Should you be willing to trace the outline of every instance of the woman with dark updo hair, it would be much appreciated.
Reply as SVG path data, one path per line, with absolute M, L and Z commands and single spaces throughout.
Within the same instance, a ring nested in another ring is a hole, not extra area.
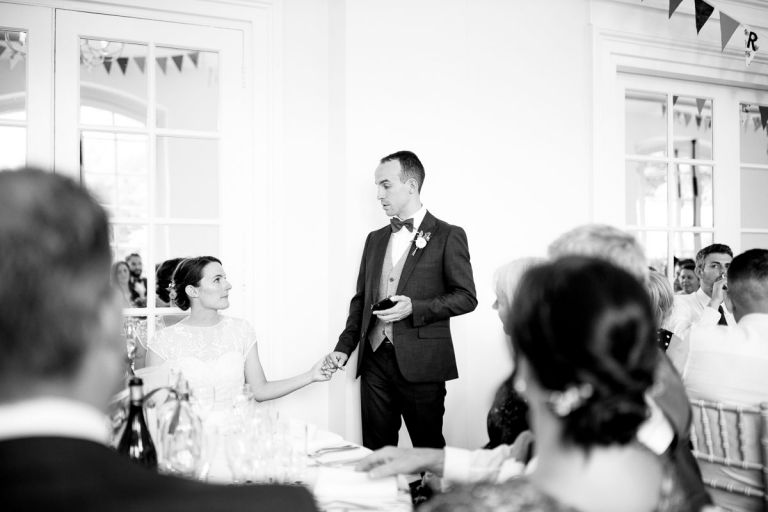
M 232 287 L 228 281 L 220 260 L 210 256 L 183 259 L 175 268 L 169 288 L 169 299 L 182 310 L 190 310 L 190 315 L 179 322 L 159 331 L 149 345 L 147 366 L 164 364 L 171 370 L 179 372 L 188 380 L 193 393 L 196 387 L 213 388 L 218 408 L 226 407 L 242 388 L 244 383 L 249 384 L 254 398 L 259 401 L 274 399 L 285 395 L 314 382 L 329 380 L 332 370 L 324 364 L 324 356 L 306 372 L 291 378 L 274 381 L 267 381 L 259 359 L 254 328 L 244 320 L 220 315 L 220 311 L 229 307 L 229 293 Z
M 603 260 L 572 256 L 536 266 L 525 273 L 514 296 L 515 310 L 509 321 L 515 357 L 514 389 L 526 398 L 536 446 L 536 458 L 530 475 L 501 484 L 482 484 L 458 488 L 427 503 L 420 511 L 509 511 L 596 512 L 600 511 L 647 512 L 676 509 L 669 504 L 675 500 L 664 461 L 636 440 L 637 429 L 650 413 L 644 396 L 652 384 L 659 352 L 656 346 L 656 327 L 647 292 L 634 276 Z

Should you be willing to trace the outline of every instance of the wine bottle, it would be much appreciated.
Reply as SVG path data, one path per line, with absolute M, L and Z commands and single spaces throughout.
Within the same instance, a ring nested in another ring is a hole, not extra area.
M 133 377 L 129 380 L 130 396 L 130 406 L 126 425 L 117 447 L 118 452 L 126 455 L 131 459 L 144 466 L 153 469 L 157 468 L 157 454 L 146 423 L 143 406 L 143 380 L 138 377 Z

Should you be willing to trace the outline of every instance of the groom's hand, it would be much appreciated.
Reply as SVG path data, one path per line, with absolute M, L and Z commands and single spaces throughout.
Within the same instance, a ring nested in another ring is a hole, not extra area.
M 411 299 L 406 296 L 395 295 L 389 298 L 396 303 L 394 307 L 384 310 L 375 311 L 372 313 L 385 322 L 395 322 L 403 319 L 412 314 L 413 309 Z
M 342 352 L 334 351 L 336 352 L 332 352 L 326 356 L 326 362 L 334 367 L 334 371 L 337 369 L 343 369 L 348 359 L 348 355 Z

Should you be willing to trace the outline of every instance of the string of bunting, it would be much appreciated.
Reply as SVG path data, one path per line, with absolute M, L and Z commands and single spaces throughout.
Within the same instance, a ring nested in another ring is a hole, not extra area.
M 752 117 L 754 132 L 761 128 L 765 130 L 768 123 L 768 106 L 744 104 L 742 104 L 741 117 L 741 121 L 746 130 L 748 126 L 748 121 L 750 117 Z M 759 116 L 751 116 L 752 112 L 750 112 L 750 109 L 755 107 L 759 110 Z
M 743 26 L 743 32 L 744 36 L 743 45 L 746 66 L 750 65 L 759 50 L 759 36 L 747 25 L 733 18 L 719 9 L 720 17 L 721 51 L 724 51 L 726 46 L 729 42 L 738 28 Z M 704 0 L 694 0 L 696 29 L 698 34 L 713 14 L 715 10 L 714 6 Z M 668 19 L 672 16 L 684 0 L 669 0 Z
M 199 60 L 200 52 L 195 51 L 176 55 L 160 57 L 156 57 L 155 60 L 158 66 L 164 74 L 167 74 L 168 68 L 168 61 L 171 60 L 179 72 L 182 72 L 185 60 L 185 56 L 197 69 Z M 109 75 L 115 62 L 124 76 L 131 60 L 139 69 L 142 74 L 146 69 L 146 57 L 140 56 L 135 57 L 119 57 L 115 58 L 109 57 L 105 58 L 103 64 L 104 68 Z
M 168 73 L 168 60 L 172 61 L 178 71 L 182 72 L 186 60 L 189 60 L 197 69 L 200 56 L 200 51 L 194 51 L 180 54 L 154 58 L 164 75 Z M 143 74 L 146 70 L 146 57 L 142 56 L 130 57 L 110 57 L 108 56 L 103 59 L 102 65 L 107 73 L 110 74 L 116 64 L 124 76 L 129 68 L 129 64 L 132 60 Z M 10 69 L 14 69 L 18 62 L 26 58 L 26 47 L 23 40 L 12 47 L 13 42 L 5 42 L 0 36 L 0 59 L 9 61 Z

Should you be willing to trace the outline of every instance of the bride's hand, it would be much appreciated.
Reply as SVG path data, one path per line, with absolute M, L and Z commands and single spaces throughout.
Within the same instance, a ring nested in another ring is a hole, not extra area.
M 335 370 L 335 368 L 328 362 L 326 357 L 324 357 L 314 364 L 310 371 L 311 377 L 313 382 L 328 381 L 331 377 Z

